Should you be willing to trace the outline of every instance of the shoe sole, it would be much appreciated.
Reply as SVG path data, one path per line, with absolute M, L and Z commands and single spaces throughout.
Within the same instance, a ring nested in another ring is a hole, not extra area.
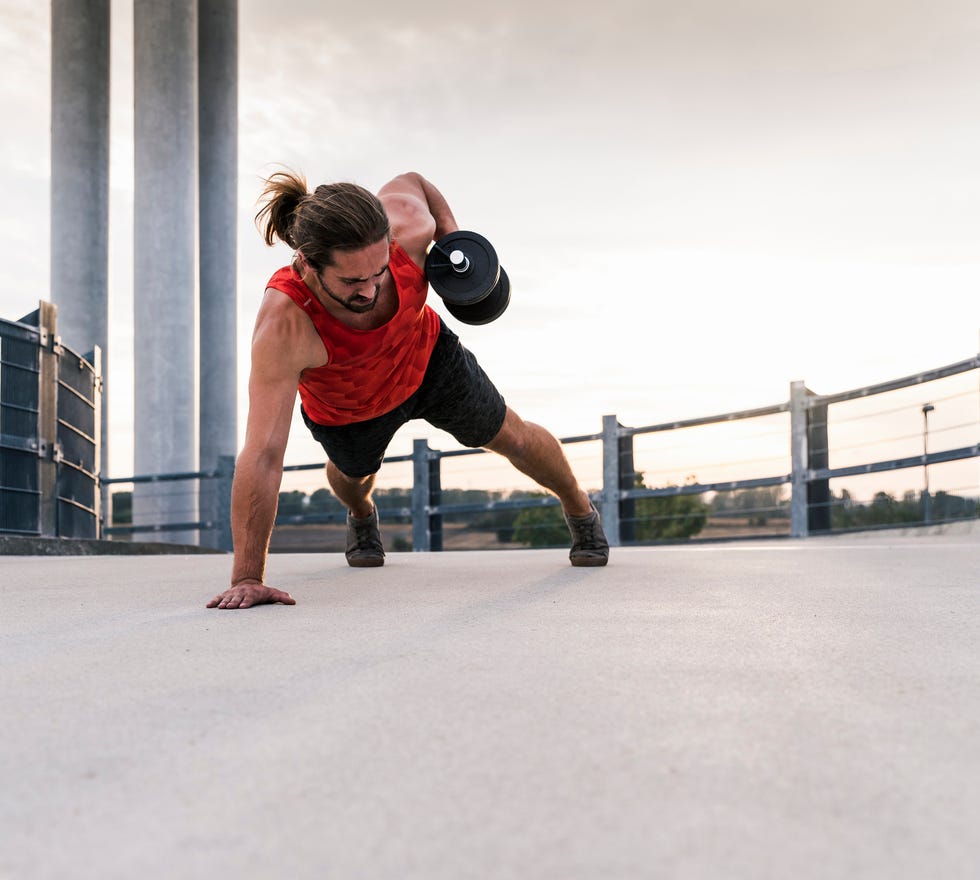
M 575 567 L 598 567 L 605 566 L 608 561 L 608 557 L 577 557 L 570 559 L 571 565 Z
M 380 567 L 384 565 L 384 558 L 372 557 L 348 557 L 347 562 L 350 567 Z

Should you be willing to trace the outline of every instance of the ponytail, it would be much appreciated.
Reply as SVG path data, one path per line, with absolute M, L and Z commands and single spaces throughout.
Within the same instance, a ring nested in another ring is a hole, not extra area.
M 292 228 L 295 214 L 301 203 L 309 194 L 306 180 L 302 175 L 287 171 L 274 173 L 266 180 L 264 189 L 260 198 L 265 202 L 256 215 L 255 220 L 266 244 L 271 246 L 277 238 L 293 249 L 298 247 Z

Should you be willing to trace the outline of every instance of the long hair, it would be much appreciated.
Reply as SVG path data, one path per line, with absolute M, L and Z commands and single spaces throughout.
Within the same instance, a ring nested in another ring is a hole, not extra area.
M 275 172 L 266 180 L 260 201 L 264 202 L 256 215 L 255 220 L 266 244 L 272 246 L 277 238 L 301 253 L 316 272 L 333 263 L 333 250 L 356 250 L 390 237 L 390 224 L 381 202 L 373 193 L 353 183 L 321 184 L 310 194 L 304 176 L 290 171 Z

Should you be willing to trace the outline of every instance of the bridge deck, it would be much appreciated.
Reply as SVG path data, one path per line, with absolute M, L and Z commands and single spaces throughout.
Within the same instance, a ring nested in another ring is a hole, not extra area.
M 607 569 L 571 569 L 560 551 L 392 554 L 382 570 L 352 570 L 336 555 L 273 556 L 269 581 L 291 592 L 300 604 L 230 612 L 203 608 L 228 577 L 229 559 L 221 556 L 0 557 L 0 878 L 27 878 L 490 878 L 791 877 L 974 878 L 980 857 L 980 537 L 971 534 L 911 537 L 873 537 L 617 550 Z

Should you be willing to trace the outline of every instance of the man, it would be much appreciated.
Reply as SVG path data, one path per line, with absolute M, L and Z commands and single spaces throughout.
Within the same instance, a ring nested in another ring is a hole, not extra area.
M 578 566 L 606 565 L 609 549 L 596 510 L 574 476 L 559 442 L 545 428 L 523 421 L 506 403 L 472 356 L 425 302 L 428 286 L 422 269 L 430 243 L 459 228 L 446 200 L 433 185 L 417 173 L 401 174 L 381 188 L 377 196 L 353 184 L 320 185 L 310 194 L 302 177 L 282 171 L 269 178 L 263 195 L 266 200 L 257 217 L 269 246 L 278 238 L 296 251 L 293 262 L 272 276 L 258 313 L 252 343 L 246 440 L 237 462 L 232 494 L 232 527 L 235 550 L 231 586 L 207 605 L 231 610 L 264 603 L 296 604 L 287 593 L 264 584 L 268 547 L 276 513 L 284 457 L 297 388 L 306 424 L 327 453 L 326 479 L 335 495 L 348 509 L 347 562 L 356 567 L 382 566 L 385 558 L 372 491 L 385 451 L 396 430 L 410 419 L 422 418 L 453 435 L 462 445 L 496 451 L 559 498 L 572 537 L 571 564 Z

